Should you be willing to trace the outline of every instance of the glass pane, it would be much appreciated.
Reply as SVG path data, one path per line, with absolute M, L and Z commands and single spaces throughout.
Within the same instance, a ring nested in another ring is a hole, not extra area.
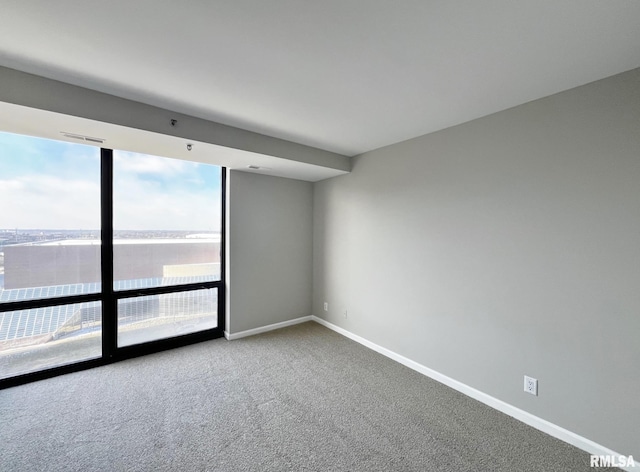
M 0 379 L 89 359 L 100 357 L 102 352 L 101 329 L 101 302 L 88 302 L 84 303 L 52 306 L 41 308 L 20 310 L 0 313 Z
M 94 147 L 0 132 L 0 200 L 2 207 L 0 214 L 0 302 L 48 298 L 100 291 L 101 274 L 100 269 L 100 150 Z
M 118 300 L 118 347 L 126 346 L 196 332 L 217 327 L 217 288 L 148 296 L 144 296 L 122 299 Z
M 180 160 L 114 150 L 114 290 L 121 290 L 220 280 L 221 184 L 221 167 Z

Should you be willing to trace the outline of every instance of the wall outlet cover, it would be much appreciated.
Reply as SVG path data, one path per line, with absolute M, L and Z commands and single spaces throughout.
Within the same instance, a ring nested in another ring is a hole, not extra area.
M 524 378 L 524 391 L 533 395 L 537 396 L 538 394 L 538 380 L 534 378 L 525 375 Z

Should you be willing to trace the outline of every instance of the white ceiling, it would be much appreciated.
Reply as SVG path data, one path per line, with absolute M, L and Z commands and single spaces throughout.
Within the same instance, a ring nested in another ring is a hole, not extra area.
M 32 73 L 206 119 L 348 155 L 353 155 L 457 124 L 640 66 L 640 0 L 398 0 L 223 0 L 113 0 L 98 2 L 83 0 L 0 0 L 0 65 Z

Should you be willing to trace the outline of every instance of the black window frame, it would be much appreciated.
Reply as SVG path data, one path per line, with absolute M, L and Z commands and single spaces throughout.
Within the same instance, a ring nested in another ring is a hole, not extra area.
M 96 293 L 9 302 L 0 303 L 0 312 L 4 312 L 86 302 L 101 302 L 102 314 L 102 355 L 98 358 L 90 359 L 0 379 L 0 389 L 16 386 L 35 381 L 101 366 L 128 359 L 218 338 L 224 337 L 225 318 L 226 228 L 226 168 L 220 165 L 221 179 L 221 195 L 220 280 L 216 281 L 182 284 L 126 290 L 114 290 L 113 275 L 113 149 L 100 148 L 101 222 L 101 264 L 102 290 Z M 117 346 L 117 326 L 118 322 L 117 309 L 118 300 L 134 297 L 193 291 L 203 289 L 217 289 L 218 316 L 216 328 L 122 347 Z

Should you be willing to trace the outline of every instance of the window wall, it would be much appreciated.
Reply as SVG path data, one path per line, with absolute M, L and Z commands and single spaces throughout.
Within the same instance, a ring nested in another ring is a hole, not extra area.
M 215 166 L 154 156 L 113 151 L 113 289 L 117 295 L 118 328 L 117 345 L 124 346 L 196 332 L 217 327 L 218 284 L 210 284 L 221 280 L 221 169 Z M 185 286 L 202 288 L 191 291 L 154 291 L 145 289 Z
M 224 169 L 216 166 L 156 156 L 151 156 L 0 132 L 0 351 L 0 386 L 17 383 L 221 335 L 223 331 L 223 242 L 222 238 Z

